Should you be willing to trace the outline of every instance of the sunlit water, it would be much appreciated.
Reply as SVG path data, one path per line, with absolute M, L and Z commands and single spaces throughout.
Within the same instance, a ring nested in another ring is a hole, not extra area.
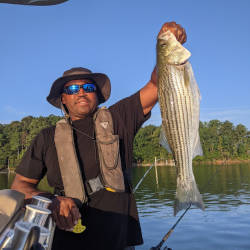
M 206 250 L 210 249 L 227 250 L 250 249 L 250 165 L 236 165 L 232 166 L 194 166 L 194 173 L 206 207 L 204 212 L 195 208 L 191 208 L 186 214 L 177 226 L 167 241 L 163 246 L 167 246 L 175 250 L 183 250 L 187 249 L 198 250 Z M 136 247 L 136 249 L 149 249 L 153 246 L 157 246 L 164 236 L 175 223 L 183 211 L 179 212 L 175 218 L 173 215 L 173 207 L 176 185 L 176 176 L 174 167 L 157 167 L 158 179 L 157 185 L 156 171 L 153 167 L 136 192 L 136 197 L 142 229 L 144 241 L 143 245 Z M 13 174 L 0 173 L 0 190 L 9 187 L 13 179 Z M 133 181 L 134 187 L 147 170 L 147 166 L 133 169 Z M 42 189 L 47 189 L 46 184 L 44 181 L 41 185 Z

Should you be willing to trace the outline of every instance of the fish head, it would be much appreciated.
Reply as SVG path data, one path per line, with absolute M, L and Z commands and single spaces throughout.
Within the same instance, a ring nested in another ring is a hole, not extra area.
M 166 61 L 167 59 L 167 58 L 171 52 L 169 44 L 169 41 L 161 38 L 159 37 L 157 41 L 157 57 L 162 60 Z
M 168 30 L 160 35 L 158 38 L 157 45 L 157 64 L 168 64 L 179 65 L 184 63 L 188 60 L 191 55 L 191 53 L 180 44 L 177 40 L 172 32 Z

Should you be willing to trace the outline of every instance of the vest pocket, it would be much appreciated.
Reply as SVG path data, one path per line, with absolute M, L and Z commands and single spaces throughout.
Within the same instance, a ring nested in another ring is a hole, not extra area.
M 119 136 L 117 135 L 111 135 L 107 136 L 99 136 L 96 138 L 98 147 L 99 158 L 100 162 L 100 169 L 102 174 L 102 178 L 104 183 L 104 186 L 113 189 L 117 192 L 124 192 L 125 190 L 124 182 L 124 178 L 122 170 L 120 155 L 119 150 Z
M 99 152 L 99 157 L 102 163 L 103 165 L 104 163 L 105 168 L 110 169 L 114 169 L 118 166 L 119 154 L 119 136 L 117 135 L 110 135 L 108 136 L 98 136 L 98 138 L 96 138 L 98 146 Z

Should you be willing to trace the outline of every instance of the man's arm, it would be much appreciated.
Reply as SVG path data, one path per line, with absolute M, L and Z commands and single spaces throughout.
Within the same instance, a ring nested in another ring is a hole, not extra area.
M 156 68 L 154 68 L 153 72 L 152 72 L 150 81 L 140 90 L 140 99 L 142 106 L 144 114 L 145 115 L 149 113 L 154 106 L 158 100 L 157 78 Z M 177 40 L 182 44 L 186 42 L 186 33 L 184 29 L 180 25 L 175 23 L 176 22 L 166 22 L 162 27 L 158 35 L 158 36 L 164 32 L 168 31 L 169 30 L 175 35 Z
M 25 199 L 29 199 L 33 197 L 31 196 L 37 195 L 42 192 L 36 189 L 37 185 L 39 182 L 39 180 L 35 179 L 31 179 L 18 174 L 16 174 L 15 178 L 12 184 L 11 189 L 12 189 L 16 190 L 25 194 Z

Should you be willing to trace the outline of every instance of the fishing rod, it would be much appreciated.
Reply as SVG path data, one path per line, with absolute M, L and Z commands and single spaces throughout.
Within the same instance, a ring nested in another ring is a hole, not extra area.
M 151 247 L 151 249 L 149 250 L 160 250 L 165 241 L 167 240 L 175 228 L 187 212 L 190 209 L 191 205 L 191 203 L 187 209 L 186 207 L 186 209 L 176 222 L 162 239 L 159 244 L 155 247 Z M 166 247 L 165 249 L 170 249 Z
M 151 247 L 150 250 L 160 250 L 165 241 L 169 238 L 175 228 L 187 212 L 191 207 L 191 205 L 190 203 L 188 208 L 186 208 L 186 209 L 176 222 L 171 228 L 168 232 L 162 239 L 159 244 L 155 247 Z M 212 175 L 204 187 L 204 189 L 210 184 L 214 177 L 217 173 L 218 172 L 218 168 L 217 168 L 214 175 Z M 172 249 L 166 246 L 164 249 L 168 250 Z
M 146 176 L 152 168 L 154 165 L 151 165 L 149 169 L 148 169 L 144 175 L 137 184 L 135 188 L 133 189 L 133 193 L 135 193 L 142 182 Z

